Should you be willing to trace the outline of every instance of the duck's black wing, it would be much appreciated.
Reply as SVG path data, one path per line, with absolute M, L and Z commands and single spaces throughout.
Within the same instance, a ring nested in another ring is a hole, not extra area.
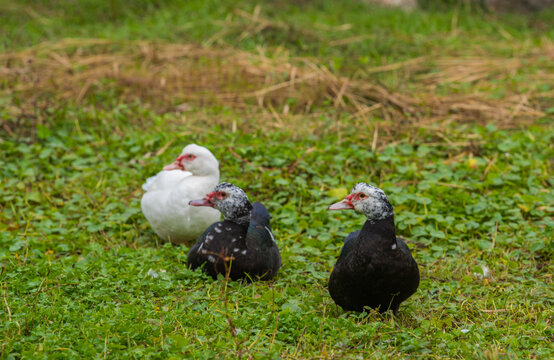
M 246 244 L 251 255 L 252 265 L 249 271 L 251 275 L 259 276 L 266 280 L 272 278 L 277 272 L 281 265 L 281 260 L 280 253 L 271 230 L 270 221 L 271 217 L 264 205 L 255 201 L 252 205 L 251 217 L 246 237 Z
M 237 279 L 244 276 L 241 271 L 240 264 L 245 262 L 245 257 L 247 253 L 245 241 L 247 227 L 228 220 L 224 220 L 211 225 L 198 240 L 189 252 L 187 259 L 187 265 L 192 269 L 204 266 L 203 270 L 215 279 L 219 273 L 225 276 L 229 270 L 231 279 Z
M 354 240 L 357 239 L 360 233 L 360 229 L 356 231 L 352 232 L 345 238 L 343 246 L 340 253 L 341 255 L 343 252 L 347 253 L 350 249 L 352 245 Z
M 255 223 L 264 226 L 270 227 L 270 224 L 271 216 L 264 205 L 259 202 L 255 202 L 252 204 L 251 219 L 251 223 Z
M 207 237 L 210 236 L 213 238 L 213 235 L 210 235 L 214 232 L 214 228 L 221 222 L 216 222 L 209 226 L 205 231 L 198 239 L 194 245 L 190 248 L 187 258 L 187 266 L 192 269 L 195 269 L 201 266 L 205 263 L 207 258 L 203 252 Z
M 402 286 L 402 301 L 412 295 L 417 289 L 419 285 L 420 279 L 419 269 L 417 263 L 413 257 L 409 248 L 402 237 L 397 237 L 396 240 L 397 245 L 400 251 L 403 255 L 402 256 L 404 264 L 404 273 L 402 278 L 404 282 Z

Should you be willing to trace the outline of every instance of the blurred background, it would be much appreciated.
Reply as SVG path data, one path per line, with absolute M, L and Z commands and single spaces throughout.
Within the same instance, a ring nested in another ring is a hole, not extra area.
M 0 6 L 3 21 L 0 25 L 2 54 L 1 93 L 8 112 L 18 118 L 31 111 L 36 116 L 56 100 L 74 104 L 89 104 L 103 107 L 139 101 L 161 112 L 180 112 L 192 105 L 215 104 L 229 107 L 244 114 L 255 113 L 266 117 L 273 122 L 300 115 L 310 117 L 315 113 L 339 110 L 351 113 L 355 119 L 380 116 L 386 133 L 392 121 L 433 123 L 446 120 L 473 121 L 493 120 L 503 127 L 540 118 L 550 106 L 552 75 L 552 0 L 419 0 L 283 1 L 279 2 L 235 1 L 53 1 L 5 1 Z M 12 115 L 3 119 L 4 129 L 32 129 L 34 121 L 18 124 Z

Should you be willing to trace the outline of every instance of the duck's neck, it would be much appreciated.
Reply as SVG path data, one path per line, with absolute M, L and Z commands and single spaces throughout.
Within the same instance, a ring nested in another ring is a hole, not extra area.
M 366 221 L 362 229 L 362 233 L 370 235 L 371 237 L 380 241 L 388 242 L 392 243 L 396 241 L 395 230 L 394 218 L 394 214 L 393 214 L 383 219 L 372 221 Z
M 206 167 L 195 171 L 193 176 L 203 177 L 214 178 L 219 179 L 219 170 L 217 166 L 216 167 L 210 166 L 206 166 Z
M 241 217 L 230 219 L 226 219 L 226 220 L 234 222 L 240 225 L 244 225 L 248 226 L 250 219 L 251 216 L 249 212 L 248 214 Z

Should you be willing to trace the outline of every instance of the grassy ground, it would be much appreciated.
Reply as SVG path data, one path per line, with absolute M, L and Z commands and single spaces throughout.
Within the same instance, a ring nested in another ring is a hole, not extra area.
M 427 358 L 553 358 L 552 252 L 554 197 L 552 193 L 554 48 L 553 11 L 530 17 L 496 16 L 460 6 L 448 10 L 405 12 L 375 8 L 357 1 L 297 1 L 298 5 L 226 1 L 79 1 L 5 1 L 1 3 L 0 101 L 0 172 L 0 298 L 0 357 L 5 358 Z M 272 226 L 282 253 L 283 267 L 274 282 L 248 284 L 213 280 L 185 268 L 188 247 L 160 244 L 140 212 L 141 183 L 175 157 L 191 141 L 209 147 L 220 160 L 222 179 L 243 187 L 252 199 L 264 202 L 272 214 Z M 408 238 L 423 278 L 418 292 L 401 306 L 400 316 L 346 313 L 333 304 L 325 285 L 346 233 L 360 227 L 364 220 L 353 213 L 328 213 L 325 208 L 359 180 L 382 186 L 395 206 L 398 233 Z M 483 267 L 490 269 L 490 276 L 483 277 Z

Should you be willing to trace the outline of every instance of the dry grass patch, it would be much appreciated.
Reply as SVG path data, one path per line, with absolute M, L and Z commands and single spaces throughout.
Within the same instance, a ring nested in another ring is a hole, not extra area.
M 273 126 L 284 126 L 289 118 L 318 116 L 317 111 L 340 110 L 351 114 L 350 118 L 366 120 L 376 115 L 385 120 L 379 127 L 392 132 L 400 124 L 417 126 L 447 122 L 495 122 L 499 127 L 508 128 L 531 122 L 545 115 L 544 109 L 552 104 L 552 91 L 529 90 L 525 93 L 507 93 L 504 97 L 495 99 L 475 88 L 497 88 L 505 85 L 500 80 L 510 78 L 525 67 L 533 66 L 547 59 L 554 59 L 554 47 L 550 42 L 524 58 L 505 59 L 447 58 L 419 58 L 396 64 L 367 69 L 365 77 L 359 76 L 349 77 L 334 73 L 322 63 L 313 59 L 291 57 L 284 48 L 276 48 L 270 53 L 261 48 L 256 54 L 230 48 L 214 48 L 195 45 L 146 42 L 121 42 L 97 39 L 67 39 L 54 43 L 44 43 L 26 50 L 0 54 L 0 94 L 18 99 L 18 106 L 12 105 L 11 112 L 16 114 L 40 107 L 48 107 L 53 100 L 102 105 L 97 99 L 108 96 L 124 101 L 138 100 L 162 111 L 180 111 L 190 102 L 200 106 L 219 104 L 238 109 L 253 110 L 272 119 Z M 411 92 L 403 93 L 386 88 L 373 80 L 371 73 L 403 70 L 408 76 Z M 462 93 L 438 95 L 437 87 L 453 83 L 470 83 L 469 90 Z M 546 68 L 530 76 L 529 80 L 553 78 Z

